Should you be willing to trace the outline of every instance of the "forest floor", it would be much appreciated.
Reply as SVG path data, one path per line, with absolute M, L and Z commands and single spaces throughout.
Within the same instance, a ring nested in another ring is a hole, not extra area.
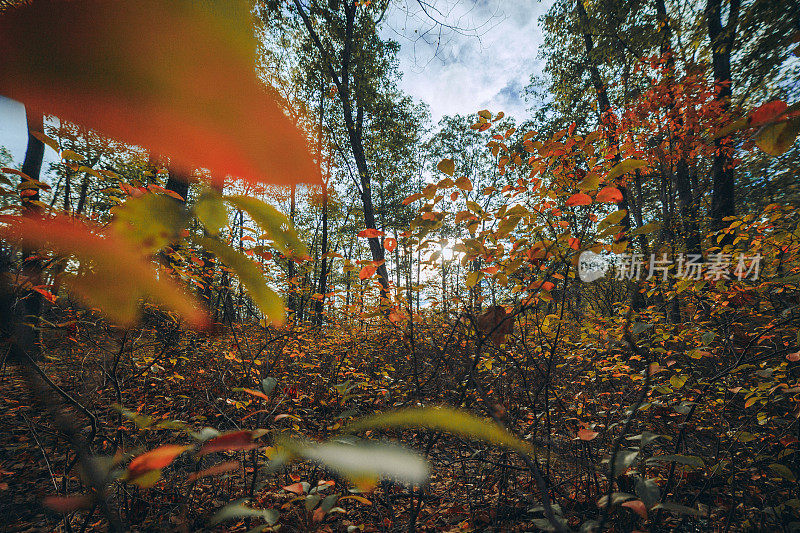
M 515 434 L 529 436 L 545 431 L 524 401 L 536 384 L 513 385 L 505 371 L 481 365 L 481 379 L 496 404 L 487 406 L 483 396 L 461 388 L 463 369 L 469 366 L 469 343 L 456 332 L 447 350 L 436 351 L 446 341 L 442 325 L 420 326 L 416 335 L 429 341 L 410 351 L 407 337 L 390 327 L 356 322 L 348 327 L 297 327 L 279 330 L 240 326 L 206 335 L 159 327 L 124 331 L 105 327 L 68 324 L 47 335 L 41 368 L 59 387 L 96 418 L 97 431 L 93 434 L 90 420 L 54 390 L 32 395 L 29 378 L 17 366 L 6 364 L 0 377 L 0 513 L 5 531 L 105 531 L 108 523 L 97 509 L 67 509 L 65 515 L 43 505 L 47 497 L 85 493 L 73 450 L 53 420 L 54 410 L 65 415 L 94 455 L 114 468 L 123 468 L 129 458 L 160 446 L 192 442 L 182 423 L 195 432 L 267 429 L 256 450 L 212 453 L 197 460 L 185 454 L 166 468 L 150 489 L 119 481 L 112 484 L 107 499 L 129 531 L 262 531 L 255 519 L 233 519 L 212 527 L 212 520 L 224 505 L 246 498 L 253 508 L 279 510 L 279 531 L 535 531 L 544 523 L 535 480 L 519 456 L 492 446 L 434 431 L 372 431 L 363 436 L 394 440 L 421 452 L 431 463 L 431 478 L 425 486 L 411 488 L 389 481 L 354 483 L 308 462 L 293 462 L 282 468 L 270 468 L 275 434 L 286 433 L 317 440 L 333 438 L 351 417 L 416 405 L 460 405 L 480 414 L 499 411 Z M 558 419 L 545 421 L 550 446 L 540 454 L 543 471 L 569 526 L 576 529 L 587 519 L 598 517 L 597 502 L 605 493 L 600 460 L 609 453 L 611 440 L 592 443 L 577 439 L 578 418 L 610 418 L 615 406 L 632 404 L 637 391 L 610 383 L 592 385 L 596 406 L 574 401 L 587 386 L 576 382 L 568 395 L 563 390 L 549 400 Z M 702 495 L 715 486 L 702 472 L 677 469 L 682 488 L 712 512 L 710 516 L 686 519 L 663 517 L 665 529 L 738 530 L 723 496 Z M 647 523 L 632 506 L 612 509 L 615 531 L 648 530 Z M 678 413 L 668 412 L 660 419 L 649 413 L 651 429 L 667 433 L 676 429 Z M 321 497 L 338 493 L 337 507 L 322 513 L 313 487 Z M 268 396 L 260 392 L 262 380 L 272 377 L 278 382 Z M 663 482 L 667 472 L 656 465 L 648 470 Z M 634 486 L 626 487 L 623 475 L 619 488 L 634 493 Z

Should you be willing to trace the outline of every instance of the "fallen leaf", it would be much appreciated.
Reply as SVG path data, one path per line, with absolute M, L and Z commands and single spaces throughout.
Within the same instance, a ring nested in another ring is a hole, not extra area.
M 645 505 L 642 501 L 637 499 L 638 500 L 630 500 L 623 503 L 622 502 L 622 506 L 630 509 L 640 516 L 642 518 L 647 520 L 647 509 Z

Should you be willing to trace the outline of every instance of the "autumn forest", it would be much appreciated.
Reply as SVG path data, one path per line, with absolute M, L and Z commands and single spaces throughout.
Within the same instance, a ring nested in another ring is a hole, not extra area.
M 469 532 L 800 531 L 800 85 L 800 1 L 783 0 L 0 0 L 0 530 L 14 532 Z M 410 66 L 423 49 L 431 56 Z

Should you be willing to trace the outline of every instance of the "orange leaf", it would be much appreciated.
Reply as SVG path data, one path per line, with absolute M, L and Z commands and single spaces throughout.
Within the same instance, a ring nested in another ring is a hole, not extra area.
M 386 234 L 379 230 L 372 228 L 368 228 L 361 231 L 357 234 L 358 237 L 369 238 L 377 238 L 382 237 Z
M 388 238 L 384 240 L 383 245 L 386 250 L 391 253 L 392 252 L 396 249 L 397 245 L 397 243 L 396 239 L 392 238 Z
M 301 482 L 298 482 L 281 488 L 285 489 L 284 490 L 300 495 L 304 493 L 305 492 L 304 487 Z
M 791 362 L 795 362 L 800 361 L 800 351 L 792 353 L 791 353 L 786 356 L 786 359 Z
M 779 100 L 764 103 L 749 114 L 749 125 L 756 127 L 764 125 L 775 121 L 788 107 L 787 103 Z
M 197 2 L 189 0 L 86 0 L 78 2 L 59 0 L 38 0 L 7 9 L 0 16 L 0 94 L 13 98 L 36 110 L 87 126 L 113 138 L 169 156 L 173 163 L 187 168 L 208 168 L 220 183 L 228 174 L 255 182 L 286 184 L 304 181 L 320 183 L 319 170 L 313 163 L 302 135 L 268 93 L 254 71 L 256 45 L 248 2 L 230 1 L 217 3 Z
M 132 460 L 127 469 L 129 479 L 134 479 L 150 471 L 163 468 L 172 463 L 176 457 L 191 447 L 186 445 L 165 445 L 150 451 L 137 457 Z
M 211 476 L 222 474 L 239 468 L 240 464 L 238 461 L 228 461 L 230 462 L 225 462 L 214 465 L 206 469 L 191 474 L 186 480 L 190 483 L 198 479 Z
M 269 397 L 265 394 L 263 392 L 247 388 L 243 388 L 242 391 L 249 394 L 268 401 Z
M 622 195 L 621 191 L 617 188 L 612 186 L 606 186 L 597 193 L 596 199 L 598 202 L 609 203 L 618 203 L 622 201 Z
M 575 206 L 588 205 L 592 203 L 592 199 L 588 194 L 582 193 L 576 193 L 566 200 L 566 206 Z
M 202 456 L 212 453 L 222 451 L 228 451 L 249 450 L 258 446 L 253 441 L 253 432 L 246 430 L 242 430 L 221 435 L 208 441 L 201 449 L 197 455 Z
M 407 205 L 422 198 L 424 195 L 420 193 L 415 193 L 411 195 L 410 195 L 403 200 L 403 205 Z
M 51 303 L 55 303 L 57 299 L 55 295 L 54 295 L 49 291 L 41 286 L 33 286 L 32 289 L 42 295 L 47 301 Z
M 371 265 L 365 265 L 359 273 L 359 279 L 364 280 L 371 277 L 376 271 L 378 267 Z
M 587 428 L 582 428 L 578 431 L 577 435 L 580 440 L 586 441 L 590 441 L 596 438 L 600 434 L 594 431 Z
M 70 290 L 116 321 L 125 325 L 133 324 L 138 311 L 140 298 L 145 296 L 158 301 L 180 314 L 193 326 L 203 328 L 207 323 L 206 315 L 192 299 L 165 277 L 157 278 L 152 263 L 143 258 L 137 249 L 113 232 L 103 233 L 100 227 L 85 225 L 66 216 L 61 216 L 45 219 L 3 216 L 0 221 L 7 224 L 0 227 L 0 238 L 32 248 L 50 250 L 60 255 L 76 257 L 80 262 L 92 265 L 92 270 L 68 280 Z
M 645 505 L 642 501 L 637 499 L 638 500 L 630 500 L 623 503 L 622 506 L 630 509 L 640 516 L 640 517 L 647 520 L 647 509 Z

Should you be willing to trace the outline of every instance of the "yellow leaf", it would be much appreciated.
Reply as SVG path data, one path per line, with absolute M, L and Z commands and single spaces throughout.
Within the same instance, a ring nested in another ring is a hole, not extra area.
M 688 377 L 683 375 L 674 375 L 669 379 L 670 383 L 674 389 L 678 389 L 682 388 L 687 381 Z
M 437 169 L 446 174 L 450 176 L 454 174 L 455 170 L 455 166 L 453 160 L 448 158 L 441 160 L 437 165 Z
M 50 250 L 60 255 L 75 257 L 78 262 L 78 271 L 65 279 L 71 291 L 88 303 L 98 308 L 113 320 L 124 325 L 132 325 L 138 313 L 140 297 L 148 297 L 167 306 L 180 314 L 195 327 L 204 327 L 208 320 L 196 303 L 178 287 L 168 280 L 156 278 L 154 265 L 142 257 L 141 252 L 114 232 L 83 224 L 68 217 L 58 217 L 40 220 L 18 217 L 7 221 L 7 225 L 0 227 L 0 237 L 36 249 Z
M 205 248 L 211 251 L 227 265 L 234 270 L 253 300 L 268 320 L 276 325 L 284 322 L 285 312 L 282 299 L 268 286 L 258 266 L 244 255 L 227 245 L 215 239 L 198 237 L 196 241 Z
M 458 435 L 472 438 L 511 449 L 530 456 L 534 455 L 534 449 L 532 445 L 519 439 L 497 424 L 477 417 L 467 412 L 446 407 L 429 407 L 425 408 L 411 408 L 386 413 L 367 416 L 355 421 L 345 429 L 349 432 L 358 432 L 369 429 L 382 429 L 411 427 L 445 431 Z
M 787 121 L 764 125 L 757 133 L 755 137 L 756 144 L 761 150 L 770 155 L 774 156 L 778 156 L 786 152 L 791 148 L 800 132 L 800 117 L 796 117 Z
M 255 198 L 244 196 L 225 196 L 224 200 L 238 209 L 244 210 L 255 221 L 274 243 L 277 248 L 286 254 L 297 256 L 303 256 L 307 253 L 305 245 L 300 241 L 294 229 L 286 216 L 269 204 Z
M 467 192 L 473 190 L 473 186 L 470 180 L 465 176 L 461 176 L 455 181 L 455 185 L 460 189 Z
M 606 176 L 606 181 L 610 183 L 615 179 L 627 173 L 637 169 L 642 168 L 647 166 L 647 162 L 643 160 L 633 159 L 629 159 L 619 163 L 612 168 Z

